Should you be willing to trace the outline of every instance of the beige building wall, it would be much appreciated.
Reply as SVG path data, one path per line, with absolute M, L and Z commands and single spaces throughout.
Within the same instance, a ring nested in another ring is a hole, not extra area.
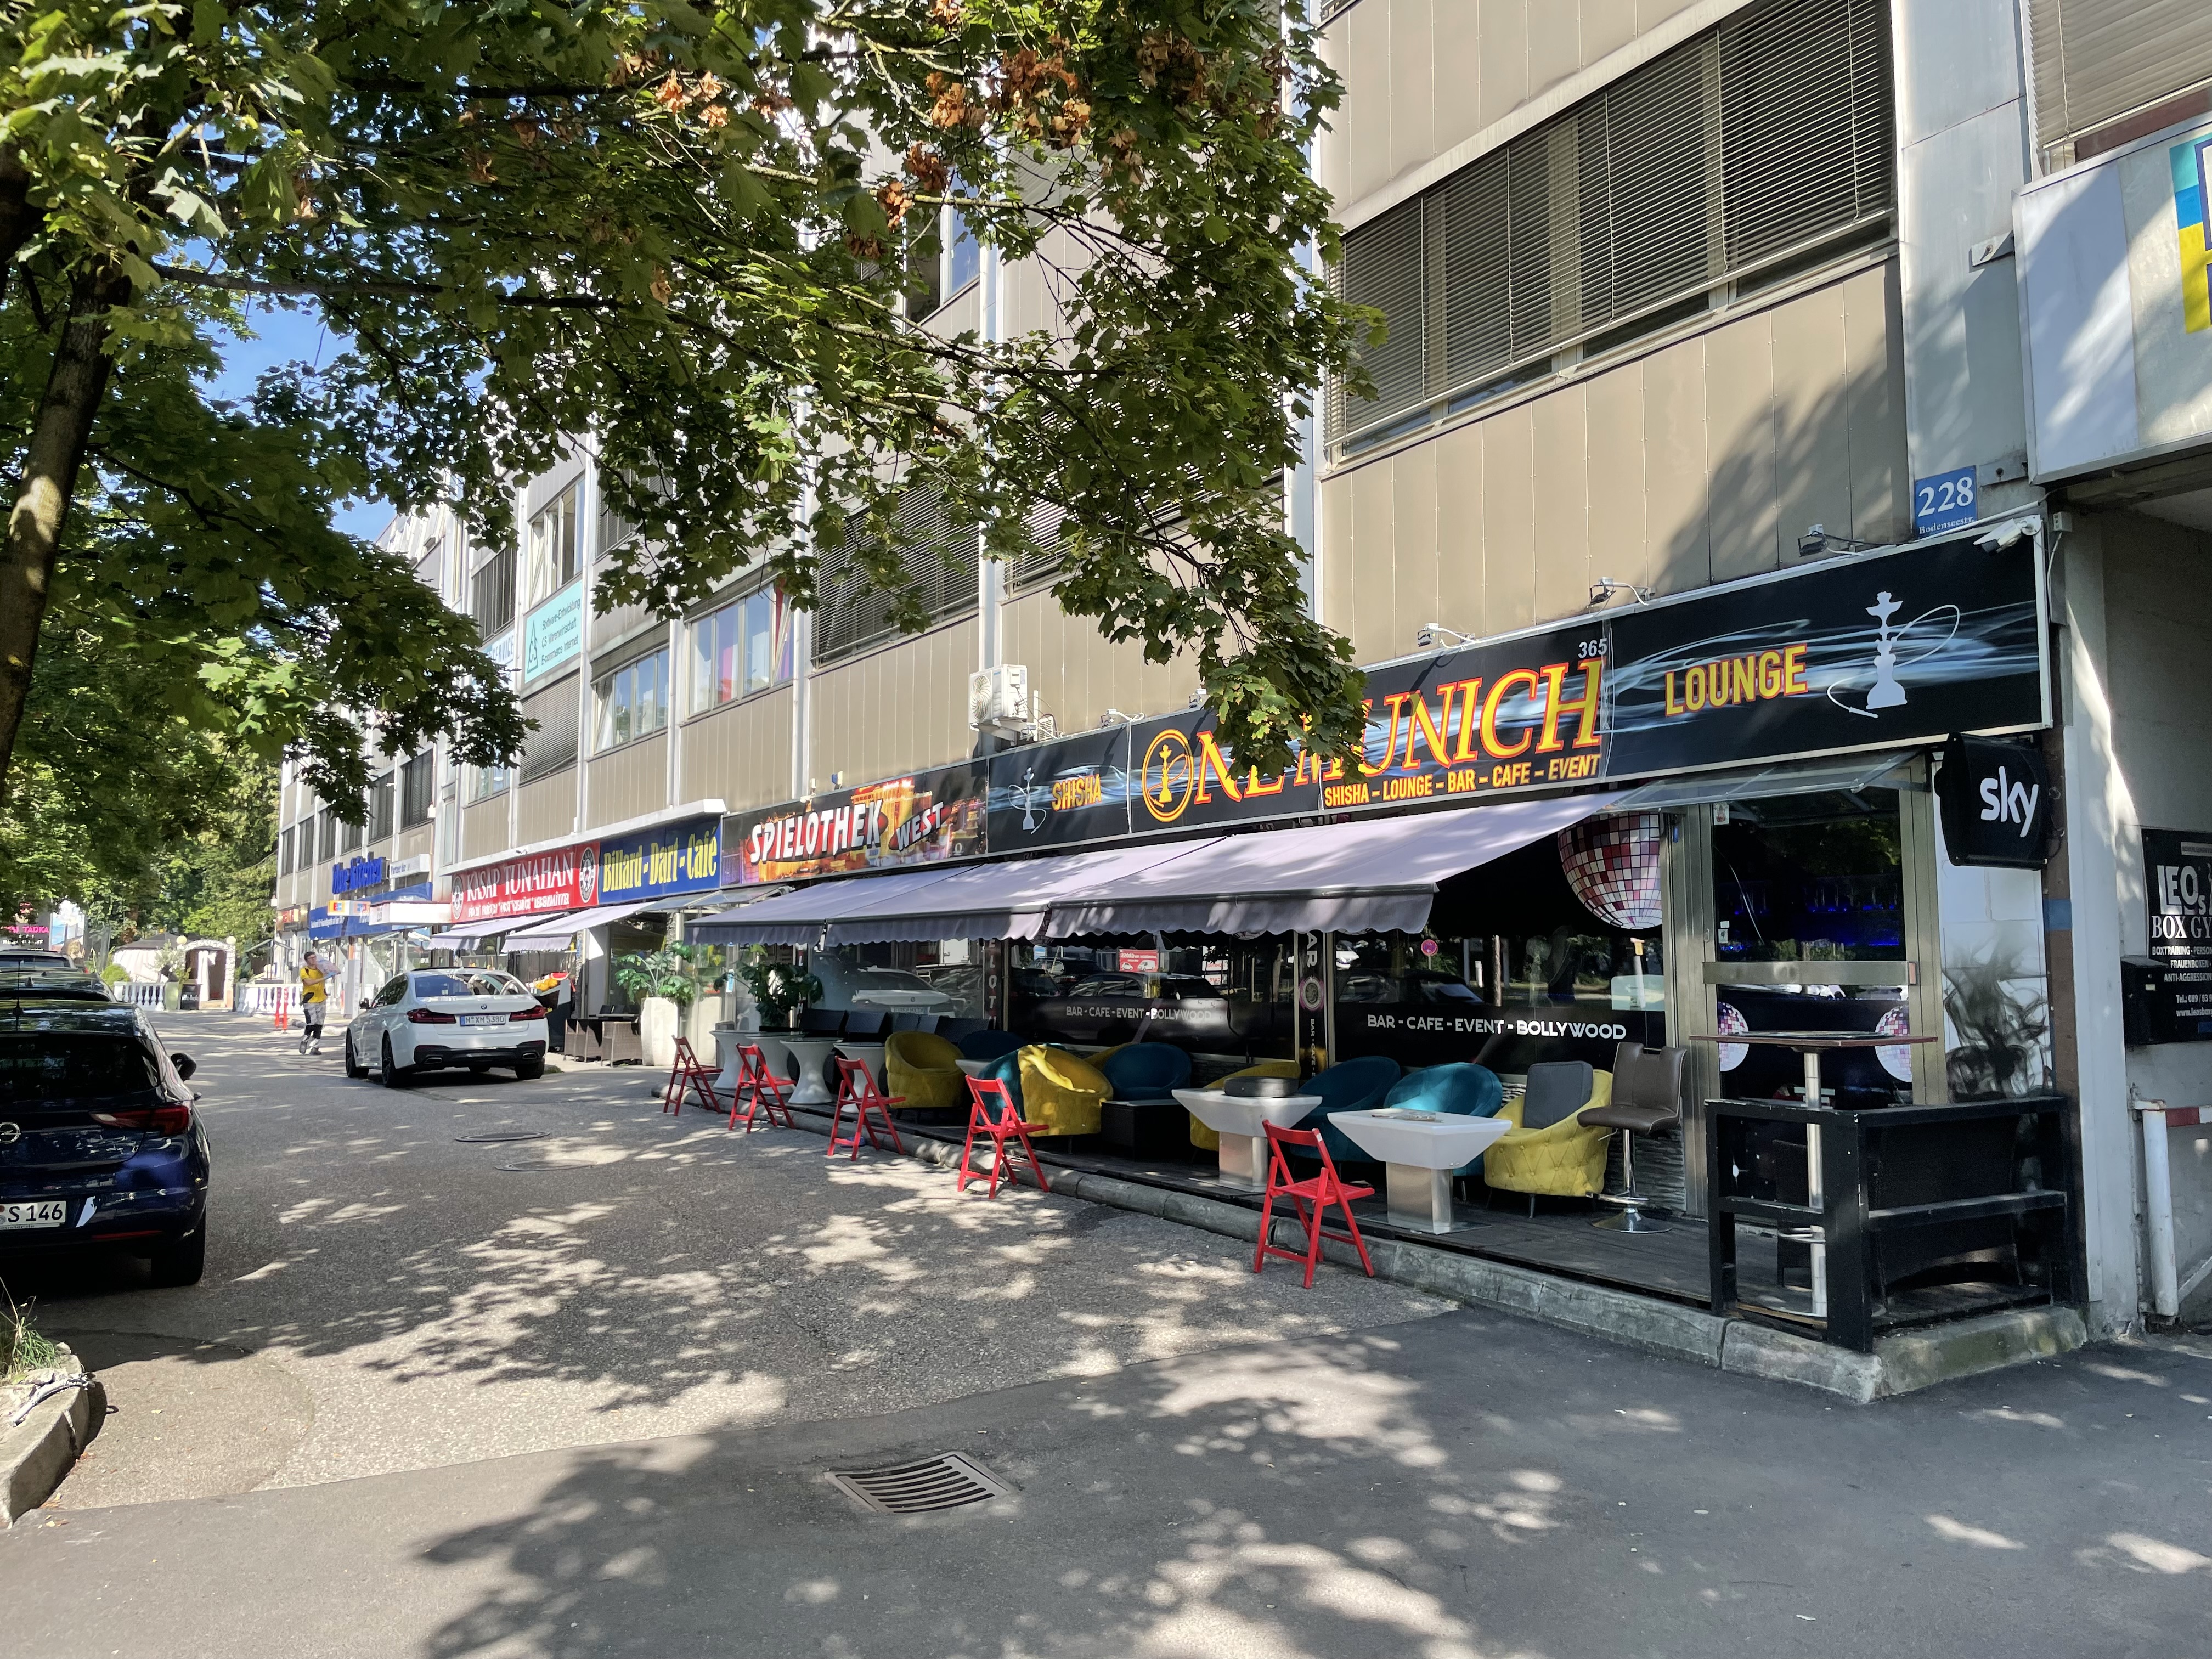
M 1672 41 L 1740 8 L 1746 0 L 1357 0 L 1323 30 L 1323 55 L 1346 83 L 1346 94 L 1319 149 L 1321 177 L 1340 206 L 1347 206 L 1471 138 L 1626 47 Z
M 394 836 L 389 860 L 401 861 L 428 854 L 432 852 L 435 828 L 434 821 L 404 831 Z
M 816 791 L 831 789 L 833 775 L 842 773 L 843 787 L 969 757 L 975 738 L 966 725 L 967 679 L 978 661 L 977 623 L 971 616 L 816 672 L 812 683 L 811 781 Z
M 568 836 L 577 832 L 577 771 L 573 766 L 520 787 L 516 806 L 516 827 L 514 845 L 528 845 Z
M 1026 665 L 1042 711 L 1053 716 L 1062 733 L 1085 731 L 1097 726 L 1109 708 L 1131 715 L 1164 714 L 1184 709 L 1199 681 L 1194 661 L 1185 658 L 1164 665 L 1147 665 L 1137 643 L 1115 644 L 1103 638 L 1094 618 L 1066 617 L 1045 587 L 1014 598 L 1002 610 L 1006 660 Z
M 587 787 L 588 817 L 586 828 L 618 822 L 652 812 L 669 805 L 667 791 L 669 734 L 665 731 L 590 760 Z
M 504 793 L 483 801 L 462 807 L 461 860 L 471 860 L 499 852 L 508 844 L 509 796 Z
M 721 798 L 732 811 L 775 804 L 789 798 L 793 690 L 787 685 L 719 708 L 690 720 L 683 727 L 678 795 L 683 801 Z
M 1894 262 L 1883 261 L 1609 367 L 1592 370 L 1381 458 L 1344 466 L 1321 482 L 1323 621 L 1351 638 L 1358 660 L 1369 663 L 1413 652 L 1415 629 L 1429 620 L 1479 638 L 1576 615 L 1588 609 L 1589 584 L 1601 577 L 1673 592 L 1778 569 L 1796 560 L 1796 539 L 1811 525 L 1876 543 L 1910 536 L 1901 339 Z

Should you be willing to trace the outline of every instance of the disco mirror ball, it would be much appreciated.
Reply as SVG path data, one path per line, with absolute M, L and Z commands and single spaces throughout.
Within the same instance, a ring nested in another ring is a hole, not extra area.
M 1576 896 L 1595 916 L 1617 928 L 1632 933 L 1656 928 L 1661 922 L 1660 871 L 1661 845 L 1665 832 L 1664 814 L 1656 811 L 1595 816 L 1558 833 L 1562 868 Z

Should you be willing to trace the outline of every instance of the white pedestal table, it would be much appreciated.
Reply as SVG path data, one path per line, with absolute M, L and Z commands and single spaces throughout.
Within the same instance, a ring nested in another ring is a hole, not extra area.
M 1331 1113 L 1328 1121 L 1356 1145 L 1386 1165 L 1386 1205 L 1389 1220 L 1395 1224 L 1437 1235 L 1455 1229 L 1451 1185 L 1453 1171 L 1493 1145 L 1513 1126 L 1509 1119 L 1433 1112 L 1405 1108 Z
M 1310 1094 L 1269 1097 L 1228 1095 L 1217 1090 L 1176 1089 L 1173 1095 L 1199 1121 L 1220 1135 L 1218 1159 L 1219 1177 L 1224 1183 L 1255 1190 L 1265 1188 L 1267 1168 L 1263 1124 L 1271 1122 L 1281 1128 L 1294 1126 L 1324 1099 Z

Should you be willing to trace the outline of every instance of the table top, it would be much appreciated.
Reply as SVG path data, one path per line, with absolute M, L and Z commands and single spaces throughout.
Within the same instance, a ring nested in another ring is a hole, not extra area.
M 1860 1032 L 1750 1032 L 1719 1034 L 1692 1034 L 1687 1040 L 1728 1044 L 1748 1044 L 1786 1047 L 1802 1051 L 1810 1051 L 1916 1045 L 1939 1041 L 1933 1035 L 1884 1035 Z
M 1281 1104 L 1301 1103 L 1308 1108 L 1322 1103 L 1323 1097 L 1305 1095 L 1274 1096 L 1232 1096 L 1218 1089 L 1178 1089 L 1172 1091 L 1178 1100 L 1185 1100 L 1187 1097 L 1196 1096 L 1209 1100 L 1230 1100 L 1262 1104 Z
M 1474 1131 L 1481 1134 L 1503 1133 L 1491 1127 L 1502 1122 L 1511 1128 L 1510 1121 L 1492 1117 L 1395 1108 L 1329 1113 L 1329 1121 L 1340 1125 L 1353 1122 L 1380 1122 L 1402 1127 L 1413 1132 L 1442 1135 Z

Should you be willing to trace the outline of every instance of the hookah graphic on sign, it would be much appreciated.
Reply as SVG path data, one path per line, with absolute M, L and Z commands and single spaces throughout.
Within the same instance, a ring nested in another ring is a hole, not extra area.
M 1964 615 L 1958 605 L 1948 603 L 1935 605 L 1901 627 L 1892 629 L 1892 620 L 1905 605 L 1885 589 L 1865 611 L 1878 621 L 1869 687 L 1862 703 L 1846 701 L 1841 693 L 1862 682 L 1862 671 L 1838 674 L 1826 687 L 1828 699 L 1845 713 L 1867 719 L 1880 719 L 1878 710 L 1905 707 L 1908 695 L 1898 678 L 1899 668 L 1909 668 L 1939 653 L 1957 636 Z M 1942 639 L 1900 662 L 1899 646 L 1923 624 L 1948 611 L 1951 625 Z

